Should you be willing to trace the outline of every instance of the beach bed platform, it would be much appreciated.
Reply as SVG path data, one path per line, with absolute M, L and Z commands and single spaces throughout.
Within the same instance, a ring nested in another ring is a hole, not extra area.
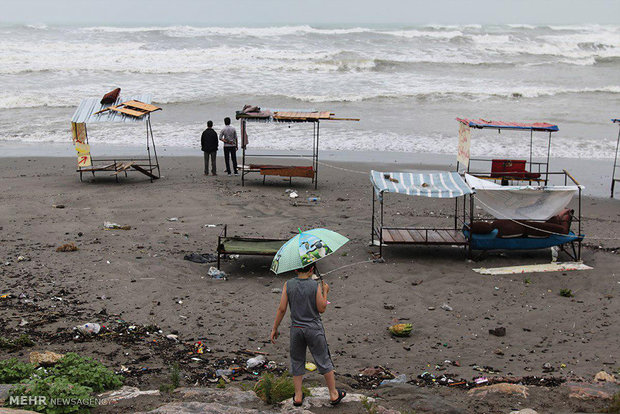
M 380 238 L 383 244 L 407 244 L 430 245 L 467 245 L 468 241 L 461 230 L 451 229 L 421 228 L 393 227 L 383 227 Z M 376 230 L 377 235 L 379 235 L 379 230 Z
M 226 224 L 218 237 L 217 254 L 217 268 L 220 270 L 221 258 L 227 254 L 250 255 L 274 256 L 277 252 L 288 239 L 280 239 L 256 237 L 227 236 L 227 226 Z

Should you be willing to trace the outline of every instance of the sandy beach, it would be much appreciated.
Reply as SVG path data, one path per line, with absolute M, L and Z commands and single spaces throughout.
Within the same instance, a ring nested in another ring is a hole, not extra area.
M 247 255 L 222 262 L 229 280 L 212 280 L 207 274 L 210 264 L 196 264 L 183 259 L 189 252 L 214 253 L 222 225 L 227 224 L 229 234 L 272 237 L 291 237 L 300 228 L 326 227 L 346 235 L 351 241 L 337 253 L 320 262 L 322 272 L 350 265 L 325 276 L 332 289 L 329 308 L 323 319 L 339 379 L 350 389 L 364 388 L 357 377 L 361 369 L 378 366 L 414 379 L 426 371 L 439 374 L 448 372 L 468 380 L 483 374 L 474 367 L 486 367 L 498 376 L 535 376 L 591 379 L 598 371 L 617 372 L 620 367 L 620 311 L 619 200 L 586 196 L 583 201 L 585 241 L 581 259 L 594 270 L 484 277 L 471 269 L 550 262 L 550 251 L 487 253 L 477 262 L 468 260 L 463 248 L 386 247 L 384 263 L 373 263 L 370 246 L 371 188 L 367 173 L 372 169 L 446 169 L 446 165 L 394 164 L 328 161 L 333 167 L 321 166 L 318 191 L 306 180 L 268 179 L 265 186 L 258 175 L 249 177 L 243 188 L 238 177 L 202 175 L 202 157 L 162 157 L 162 179 L 152 183 L 135 173 L 117 183 L 105 175 L 80 183 L 71 158 L 0 158 L 0 254 L 2 274 L 0 308 L 1 336 L 31 335 L 36 346 L 12 352 L 0 349 L 0 357 L 26 358 L 31 350 L 73 351 L 95 357 L 116 370 L 127 368 L 126 383 L 148 389 L 163 383 L 172 360 L 180 363 L 183 385 L 208 384 L 202 376 L 220 362 L 223 367 L 233 358 L 248 358 L 241 351 L 263 351 L 282 368 L 287 368 L 288 320 L 286 316 L 278 345 L 269 344 L 268 337 L 282 285 L 290 275 L 277 276 L 269 272 L 270 258 Z M 416 409 L 422 412 L 507 412 L 519 405 L 547 412 L 568 412 L 602 408 L 602 401 L 569 399 L 565 388 L 532 387 L 526 403 L 515 397 L 474 399 L 463 390 L 406 385 L 373 389 L 387 407 Z M 451 223 L 453 203 L 393 196 L 385 215 L 396 224 Z M 163 334 L 128 340 L 97 337 L 75 340 L 73 327 L 90 321 L 112 326 L 157 326 Z M 394 339 L 385 329 L 397 320 L 414 324 L 410 338 Z M 201 363 L 190 359 L 187 354 L 197 340 L 209 349 Z M 67 253 L 55 252 L 58 245 L 74 242 L 80 250 Z M 131 226 L 131 230 L 104 230 L 105 221 Z M 146 399 L 129 408 L 156 407 L 157 399 Z M 505 337 L 489 336 L 488 329 L 506 327 Z M 291 187 L 300 194 L 296 206 L 285 191 Z M 344 412 L 359 412 L 359 404 L 344 404 Z M 574 298 L 561 297 L 560 289 L 572 289 Z M 164 338 L 167 334 L 178 335 L 179 343 Z M 310 381 L 319 383 L 319 374 L 308 374 Z M 320 197 L 319 203 L 307 203 L 307 197 Z

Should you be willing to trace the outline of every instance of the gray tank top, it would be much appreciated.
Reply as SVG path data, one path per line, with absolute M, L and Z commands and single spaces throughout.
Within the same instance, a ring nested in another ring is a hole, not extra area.
M 316 295 L 318 286 L 318 282 L 310 278 L 306 279 L 293 278 L 287 281 L 287 293 L 290 310 L 292 327 L 307 327 L 322 328 L 321 318 L 316 305 Z

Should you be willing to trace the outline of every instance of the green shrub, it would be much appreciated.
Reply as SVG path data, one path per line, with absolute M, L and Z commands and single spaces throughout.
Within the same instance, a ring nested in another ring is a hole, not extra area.
M 294 397 L 294 386 L 292 378 L 288 375 L 284 374 L 276 378 L 272 373 L 263 373 L 254 388 L 254 391 L 259 398 L 268 404 L 275 404 L 287 399 Z M 303 387 L 302 391 L 305 396 L 309 396 L 310 394 L 309 390 L 305 387 Z
M 0 383 L 9 384 L 19 383 L 21 381 L 29 378 L 35 370 L 35 366 L 33 364 L 25 363 L 19 361 L 15 358 L 11 358 L 6 360 L 0 361 Z
M 71 383 L 68 378 L 51 376 L 43 377 L 34 377 L 18 385 L 10 390 L 8 401 L 10 406 L 10 397 L 34 397 L 36 400 L 36 405 L 13 405 L 11 406 L 25 410 L 32 410 L 48 414 L 83 413 L 88 413 L 93 401 L 91 399 L 92 388 Z
M 571 289 L 561 289 L 560 292 L 560 296 L 567 297 L 574 297 L 574 295 Z
M 50 369 L 50 375 L 67 378 L 74 384 L 89 387 L 96 392 L 101 392 L 106 390 L 115 389 L 122 385 L 122 377 L 115 374 L 105 366 L 99 362 L 87 357 L 82 357 L 74 353 L 67 353 L 54 367 Z

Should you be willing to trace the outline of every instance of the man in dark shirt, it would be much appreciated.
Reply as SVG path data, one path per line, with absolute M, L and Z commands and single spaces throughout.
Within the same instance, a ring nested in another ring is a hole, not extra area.
M 203 131 L 201 138 L 201 148 L 204 153 L 204 174 L 208 176 L 209 166 L 209 157 L 211 160 L 212 167 L 211 170 L 213 176 L 217 175 L 216 170 L 216 156 L 218 148 L 218 136 L 216 131 L 212 129 L 213 123 L 210 119 L 207 123 L 207 129 Z

